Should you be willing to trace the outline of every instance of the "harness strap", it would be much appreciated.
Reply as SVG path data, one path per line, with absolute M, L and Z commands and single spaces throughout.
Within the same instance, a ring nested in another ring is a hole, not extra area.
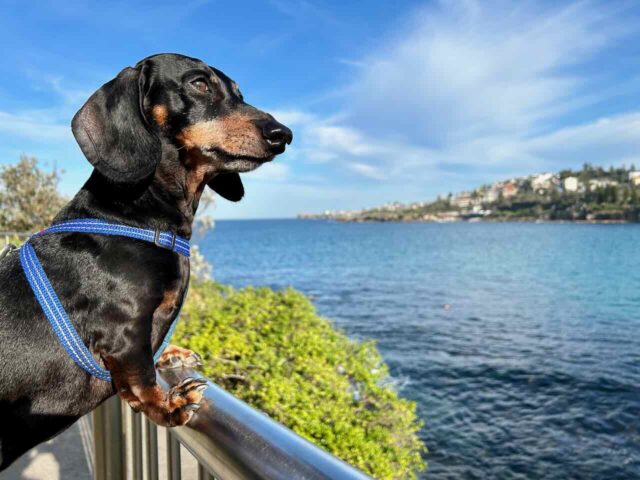
M 158 230 L 146 229 L 141 228 L 115 224 L 96 219 L 77 219 L 56 224 L 35 234 L 34 236 L 40 236 L 52 233 L 69 232 L 90 233 L 130 237 L 152 243 L 159 247 L 172 250 L 187 257 L 190 257 L 190 250 L 189 241 L 171 232 L 162 232 Z
M 153 243 L 159 247 L 166 248 L 188 257 L 190 252 L 188 241 L 172 233 L 108 223 L 100 220 L 92 219 L 78 219 L 57 224 L 35 234 L 24 243 L 20 249 L 20 261 L 28 282 L 62 346 L 77 365 L 88 373 L 104 381 L 111 382 L 111 374 L 97 362 L 78 334 L 61 304 L 38 259 L 34 249 L 30 242 L 32 238 L 52 233 L 69 232 L 91 233 L 124 236 Z M 154 357 L 156 361 L 168 344 L 178 318 L 179 313 L 169 329 L 160 348 Z

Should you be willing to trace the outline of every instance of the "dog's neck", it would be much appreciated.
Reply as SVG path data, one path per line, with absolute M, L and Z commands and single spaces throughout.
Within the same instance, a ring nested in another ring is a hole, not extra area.
M 206 185 L 215 175 L 215 169 L 201 160 L 198 156 L 185 151 L 167 150 L 153 175 L 141 182 L 134 184 L 113 184 L 95 170 L 83 187 L 55 218 L 55 222 L 76 218 L 98 218 L 117 223 L 124 223 L 134 226 L 172 231 L 189 240 L 192 234 L 193 222 L 202 193 Z

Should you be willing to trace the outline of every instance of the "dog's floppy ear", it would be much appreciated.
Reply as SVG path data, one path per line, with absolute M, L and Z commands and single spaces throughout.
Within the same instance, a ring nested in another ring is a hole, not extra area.
M 223 174 L 219 174 L 212 179 L 208 184 L 208 186 L 225 199 L 235 202 L 241 200 L 244 195 L 244 189 L 239 173 L 225 173 Z
M 144 114 L 143 105 L 149 67 L 145 63 L 133 68 L 126 68 L 119 73 L 117 77 L 104 85 L 96 91 L 76 114 L 72 121 L 72 131 L 82 151 L 91 164 L 104 176 L 115 182 L 131 183 L 141 180 L 152 173 L 160 160 L 162 147 L 159 138 L 149 130 L 149 126 Z

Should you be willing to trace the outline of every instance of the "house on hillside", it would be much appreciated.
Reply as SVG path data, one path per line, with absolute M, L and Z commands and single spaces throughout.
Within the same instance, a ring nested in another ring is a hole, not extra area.
M 617 186 L 618 182 L 610 179 L 604 178 L 598 178 L 596 179 L 591 179 L 589 182 L 589 187 L 592 189 L 603 188 L 611 186 Z
M 451 204 L 459 208 L 467 208 L 472 205 L 473 201 L 472 192 L 462 192 L 451 199 Z
M 640 186 L 640 171 L 630 171 L 628 175 L 629 175 L 629 181 L 634 187 Z
M 533 177 L 531 181 L 531 185 L 533 190 L 538 193 L 544 193 L 552 189 L 555 185 L 557 180 L 556 176 L 552 173 L 543 173 Z
M 566 177 L 563 182 L 563 186 L 565 191 L 568 192 L 577 192 L 579 188 L 579 183 L 578 178 L 574 176 L 569 176 L 571 177 Z
M 492 203 L 498 200 L 499 196 L 499 189 L 494 185 L 491 186 L 491 187 L 484 192 L 482 198 L 482 202 L 487 203 Z
M 502 191 L 503 198 L 507 199 L 512 197 L 516 195 L 520 189 L 515 181 L 508 181 L 510 182 L 506 182 L 503 186 Z

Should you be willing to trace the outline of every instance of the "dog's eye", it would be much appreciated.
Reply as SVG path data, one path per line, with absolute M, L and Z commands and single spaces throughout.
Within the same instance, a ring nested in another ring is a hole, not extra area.
M 202 93 L 210 92 L 209 91 L 209 87 L 207 83 L 203 80 L 198 79 L 193 81 L 192 84 L 196 89 Z

